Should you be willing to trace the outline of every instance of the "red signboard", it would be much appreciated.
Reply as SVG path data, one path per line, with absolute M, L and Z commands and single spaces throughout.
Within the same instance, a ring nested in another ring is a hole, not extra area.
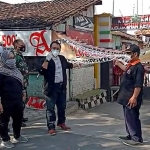
M 112 30 L 128 30 L 143 29 L 150 29 L 150 15 L 145 15 L 141 16 L 136 17 L 138 18 L 132 16 L 118 17 L 116 17 L 112 18 Z
M 94 45 L 94 41 L 93 34 L 92 32 L 80 31 L 70 27 L 68 27 L 67 26 L 66 31 L 67 36 L 71 38 L 72 39 L 74 39 L 78 41 L 84 42 L 89 45 Z

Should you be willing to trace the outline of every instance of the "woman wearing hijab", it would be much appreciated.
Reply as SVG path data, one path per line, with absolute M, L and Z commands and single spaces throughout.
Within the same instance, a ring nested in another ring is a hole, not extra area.
M 28 140 L 24 137 L 20 135 L 21 129 L 22 120 L 23 114 L 23 107 L 22 94 L 23 84 L 22 86 L 23 81 L 23 77 L 21 73 L 16 67 L 16 62 L 15 57 L 13 52 L 9 51 L 4 51 L 1 53 L 0 60 L 1 58 L 0 63 L 0 133 L 2 140 L 1 146 L 8 148 L 12 148 L 14 147 L 13 143 L 23 142 L 27 142 Z M 10 118 L 11 117 L 13 121 L 12 125 L 13 129 L 13 137 L 11 140 L 8 132 L 8 126 Z

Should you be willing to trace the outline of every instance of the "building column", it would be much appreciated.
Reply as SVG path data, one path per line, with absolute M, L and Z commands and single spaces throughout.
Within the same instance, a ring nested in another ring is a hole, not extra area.
M 111 48 L 113 47 L 112 42 L 111 25 L 112 21 L 111 16 L 111 14 L 108 14 L 104 13 L 100 15 L 95 15 L 94 18 L 94 42 L 95 46 L 97 46 L 103 48 Z M 94 65 L 94 76 L 96 80 L 96 88 L 100 88 L 100 63 Z

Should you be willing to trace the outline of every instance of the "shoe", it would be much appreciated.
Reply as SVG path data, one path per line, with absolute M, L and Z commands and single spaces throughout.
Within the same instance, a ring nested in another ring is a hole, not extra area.
M 52 129 L 47 132 L 52 136 L 56 135 L 56 130 Z
M 128 140 L 131 140 L 131 138 L 128 134 L 128 136 L 120 136 L 119 139 L 122 140 L 126 140 L 124 141 Z
M 26 124 L 22 122 L 22 126 L 20 127 L 26 127 Z
M 28 120 L 28 118 L 23 117 L 22 120 L 22 122 L 27 122 Z
M 22 136 L 21 136 L 17 139 L 13 137 L 11 140 L 12 143 L 20 143 L 18 142 L 23 143 L 29 142 L 28 141 L 28 139 L 26 137 Z
M 71 128 L 66 126 L 64 123 L 62 124 L 57 125 L 57 127 L 63 130 L 68 131 L 66 130 L 71 130 Z
M 14 148 L 15 146 L 9 141 L 6 142 L 2 141 L 1 146 L 7 148 Z
M 128 146 L 136 146 L 144 144 L 142 143 L 144 142 L 140 142 L 132 140 L 125 140 L 127 141 L 123 141 L 123 145 L 124 144 Z

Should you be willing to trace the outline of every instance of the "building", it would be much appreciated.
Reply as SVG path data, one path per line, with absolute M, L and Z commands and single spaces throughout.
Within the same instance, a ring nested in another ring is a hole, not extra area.
M 84 42 L 88 44 L 94 45 L 93 34 L 93 24 L 94 26 L 93 18 L 95 10 L 95 5 L 101 5 L 103 0 L 63 0 L 59 1 L 55 0 L 53 1 L 39 2 L 16 4 L 12 4 L 0 3 L 1 12 L 0 15 L 0 39 L 4 44 L 5 48 L 11 48 L 14 40 L 17 38 L 23 39 L 26 45 L 26 51 L 24 54 L 27 60 L 29 67 L 31 73 L 32 73 L 29 83 L 30 81 L 29 91 L 30 91 L 29 95 L 37 95 L 41 96 L 41 90 L 42 78 L 37 79 L 35 75 L 37 66 L 39 64 L 42 57 L 47 55 L 50 50 L 49 46 L 52 40 L 56 39 L 53 35 L 53 31 L 57 32 L 62 33 L 76 40 Z M 81 80 L 77 83 L 84 81 L 84 85 L 78 85 L 82 91 L 83 87 L 87 87 L 86 82 L 91 85 L 92 89 L 94 88 L 94 80 L 92 78 L 90 84 L 88 79 L 84 79 L 92 76 L 94 78 L 94 67 L 92 67 L 90 72 L 90 69 L 81 69 L 79 73 L 74 73 L 75 78 Z M 68 91 L 68 97 L 69 97 L 70 88 L 67 87 Z M 75 92 L 79 94 L 78 90 Z M 70 80 L 68 78 L 68 83 Z M 76 89 L 79 90 L 79 88 Z
M 134 44 L 139 45 L 141 49 L 143 49 L 143 45 L 144 43 L 141 39 L 136 37 L 136 36 L 125 33 L 127 32 L 119 31 L 112 31 L 111 34 L 112 32 L 113 44 L 113 49 L 118 49 L 123 50 L 127 48 L 129 46 L 127 45 Z

